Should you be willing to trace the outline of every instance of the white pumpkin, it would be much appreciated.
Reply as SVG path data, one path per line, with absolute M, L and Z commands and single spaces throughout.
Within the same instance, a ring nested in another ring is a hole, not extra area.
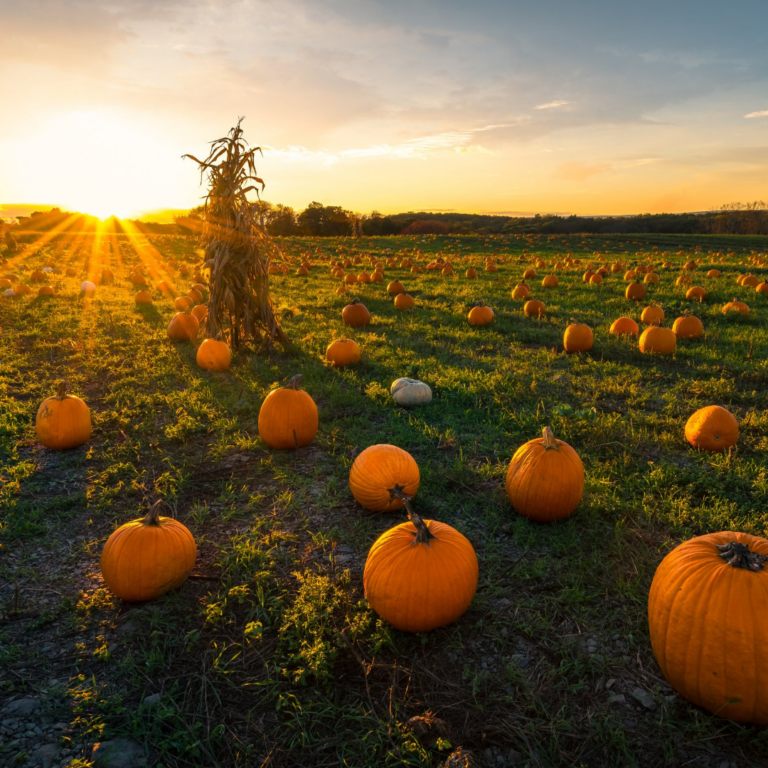
M 89 281 L 84 281 L 81 285 L 81 293 L 88 295 L 95 293 L 96 289 L 96 285 Z
M 46 273 L 52 273 L 53 271 L 53 269 L 49 267 L 44 267 L 42 271 Z
M 432 398 L 432 392 L 429 386 L 425 383 L 418 380 L 407 378 L 398 378 L 391 384 L 391 393 L 396 403 L 401 406 L 411 406 L 428 404 Z
M 16 295 L 15 291 L 13 288 L 9 288 L 4 291 L 4 296 L 9 297 L 15 297 Z

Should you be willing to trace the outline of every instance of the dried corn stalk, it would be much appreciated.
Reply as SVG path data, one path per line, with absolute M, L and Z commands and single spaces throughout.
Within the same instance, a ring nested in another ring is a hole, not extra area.
M 213 338 L 221 331 L 228 333 L 230 345 L 235 349 L 251 341 L 259 342 L 263 348 L 277 342 L 284 344 L 289 341 L 275 316 L 269 293 L 268 269 L 271 256 L 277 247 L 258 222 L 256 206 L 247 199 L 247 193 L 264 189 L 264 182 L 256 174 L 254 155 L 261 151 L 259 147 L 249 148 L 243 136 L 240 119 L 224 138 L 214 141 L 208 157 L 202 161 L 189 154 L 183 155 L 197 162 L 201 172 L 201 182 L 207 171 L 208 186 L 202 241 L 205 251 L 205 266 L 210 269 L 210 289 L 206 335 Z

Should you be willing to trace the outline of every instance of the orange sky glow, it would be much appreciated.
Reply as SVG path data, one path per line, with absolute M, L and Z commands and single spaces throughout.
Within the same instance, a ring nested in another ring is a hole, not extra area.
M 94 0 L 1 2 L 0 75 L 3 119 L 0 123 L 0 209 L 18 203 L 45 203 L 106 218 L 197 206 L 203 193 L 195 165 L 181 154 L 206 155 L 208 142 L 225 134 L 242 114 L 246 138 L 264 149 L 257 168 L 267 183 L 264 199 L 301 209 L 314 200 L 356 211 L 450 210 L 514 215 L 551 212 L 589 214 L 701 211 L 732 201 L 768 199 L 768 5 L 739 0 L 726 9 L 708 0 L 670 4 L 654 0 L 624 8 L 603 0 L 582 4 L 553 0 L 537 4 L 484 0 L 473 5 L 433 0 L 383 2 L 227 0 L 134 0 L 105 5 Z

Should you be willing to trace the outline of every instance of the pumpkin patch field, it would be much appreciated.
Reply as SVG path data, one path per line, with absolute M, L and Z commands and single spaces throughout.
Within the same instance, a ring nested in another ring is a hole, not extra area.
M 153 766 L 371 767 L 396 766 L 768 766 L 768 292 L 768 239 L 742 236 L 419 236 L 279 239 L 268 270 L 272 305 L 288 344 L 231 350 L 225 337 L 206 339 L 208 274 L 195 238 L 142 234 L 116 224 L 94 234 L 59 233 L 0 256 L 0 697 L 29 700 L 31 726 L 0 729 L 0 766 L 39 766 L 44 744 L 56 744 L 50 765 L 98 766 L 107 744 Z

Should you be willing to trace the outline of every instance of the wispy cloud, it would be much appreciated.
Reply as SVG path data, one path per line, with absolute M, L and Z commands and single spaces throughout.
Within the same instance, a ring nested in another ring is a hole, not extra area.
M 743 116 L 748 119 L 753 118 L 768 117 L 768 110 L 764 110 L 760 111 L 756 111 L 747 114 Z
M 573 101 L 565 100 L 553 100 L 553 101 L 537 105 L 534 108 L 538 110 L 555 108 L 574 103 Z

